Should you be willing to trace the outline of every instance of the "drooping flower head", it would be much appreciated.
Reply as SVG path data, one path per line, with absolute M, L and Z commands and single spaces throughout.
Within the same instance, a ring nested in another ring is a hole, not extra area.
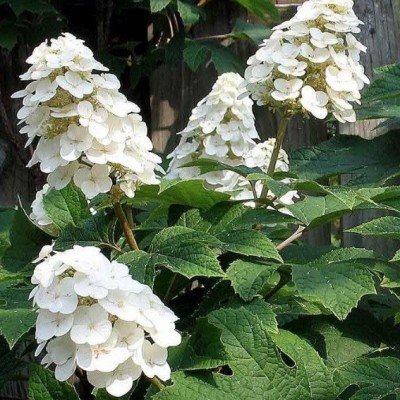
M 33 274 L 32 283 L 36 285 L 31 294 L 38 311 L 36 326 L 36 338 L 39 344 L 37 355 L 45 348 L 46 354 L 41 362 L 46 365 L 55 364 L 55 374 L 57 379 L 66 380 L 72 375 L 77 367 L 87 371 L 88 380 L 96 387 L 105 388 L 113 396 L 122 396 L 130 390 L 134 380 L 138 379 L 142 372 L 147 376 L 152 378 L 156 376 L 163 380 L 170 379 L 170 368 L 167 362 L 167 347 L 179 345 L 182 336 L 175 330 L 176 317 L 148 287 L 132 279 L 127 266 L 115 261 L 110 262 L 97 248 L 76 246 L 72 249 L 61 252 L 53 252 L 51 246 L 45 246 L 36 262 L 38 262 Z
M 120 82 L 116 76 L 108 73 L 95 73 L 94 71 L 107 71 L 106 67 L 94 59 L 92 51 L 71 34 L 64 34 L 58 38 L 41 44 L 33 52 L 27 61 L 31 66 L 27 72 L 21 76 L 21 80 L 32 80 L 24 89 L 14 94 L 13 98 L 23 98 L 23 106 L 18 113 L 18 117 L 24 125 L 19 132 L 28 135 L 28 144 L 38 137 L 38 143 L 29 166 L 39 163 L 42 172 L 47 173 L 49 186 L 59 189 L 64 187 L 72 180 L 80 187 L 89 199 L 100 193 L 108 193 L 114 180 L 129 197 L 134 196 L 136 187 L 142 183 L 151 184 L 158 183 L 155 172 L 160 158 L 152 152 L 152 144 L 147 135 L 147 128 L 140 115 L 138 106 L 131 102 L 120 92 Z
M 246 71 L 247 89 L 257 104 L 267 106 L 272 109 L 282 111 L 287 115 L 301 113 L 306 115 L 311 114 L 320 119 L 325 119 L 330 112 L 341 122 L 355 122 L 356 116 L 353 106 L 354 102 L 359 103 L 361 90 L 369 81 L 360 62 L 360 52 L 366 52 L 366 47 L 357 40 L 354 35 L 360 32 L 361 22 L 353 12 L 353 0 L 308 0 L 298 8 L 296 15 L 290 20 L 276 27 L 270 38 L 264 41 L 260 48 L 248 61 L 249 66 Z
M 181 168 L 184 164 L 201 158 L 214 159 L 231 166 L 236 166 L 243 163 L 244 156 L 255 144 L 254 140 L 259 138 L 255 125 L 252 109 L 253 101 L 247 96 L 242 97 L 244 90 L 239 87 L 245 82 L 239 74 L 227 73 L 220 76 L 209 94 L 203 99 L 198 104 L 193 110 L 187 127 L 178 134 L 182 136 L 179 146 L 167 157 L 172 159 L 169 168 L 167 178 L 176 178 L 187 179 L 199 177 L 200 171 L 197 167 Z M 229 171 L 219 171 L 202 175 L 208 187 L 222 191 L 229 191 L 236 185 L 238 175 Z

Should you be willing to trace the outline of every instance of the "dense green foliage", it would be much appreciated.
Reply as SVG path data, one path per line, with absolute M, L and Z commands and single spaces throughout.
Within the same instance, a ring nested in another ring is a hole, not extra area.
M 77 188 L 71 185 L 59 192 L 50 191 L 45 200 L 49 212 L 57 217 L 56 248 L 65 249 L 76 243 L 100 245 L 109 256 L 130 265 L 132 274 L 137 279 L 152 286 L 180 316 L 179 329 L 186 333 L 183 343 L 171 352 L 170 361 L 174 371 L 171 385 L 155 395 L 154 399 L 249 398 L 263 399 L 267 395 L 277 399 L 379 399 L 399 394 L 397 357 L 399 334 L 396 324 L 400 318 L 400 268 L 397 256 L 392 260 L 363 248 L 316 248 L 298 240 L 279 253 L 276 248 L 297 224 L 307 231 L 347 214 L 367 209 L 381 210 L 391 214 L 351 229 L 354 233 L 399 239 L 400 190 L 390 182 L 396 171 L 365 162 L 360 175 L 351 184 L 327 186 L 317 182 L 320 178 L 354 172 L 354 162 L 344 166 L 338 162 L 344 142 L 336 138 L 319 146 L 291 153 L 293 182 L 286 188 L 280 183 L 281 191 L 296 188 L 302 193 L 302 199 L 290 207 L 293 217 L 263 208 L 251 209 L 199 189 L 200 181 L 183 182 L 165 189 L 144 187 L 132 203 L 138 221 L 144 222 L 135 229 L 141 251 L 130 251 L 116 228 L 112 210 L 105 205 L 95 216 L 90 216 Z M 33 226 L 21 211 L 4 210 L 0 213 L 2 230 L 1 309 L 1 331 L 12 351 L 32 339 L 35 316 L 27 301 L 31 263 L 41 245 L 50 242 L 52 238 Z M 49 373 L 35 367 L 29 391 L 31 399 L 43 392 L 50 399 L 56 399 L 59 391 L 72 398 L 77 398 L 67 384 L 57 384 Z M 360 139 L 346 138 L 346 147 L 355 160 L 365 158 L 365 147 L 369 145 L 368 160 L 378 157 L 382 149 Z M 391 142 L 395 147 L 398 135 L 396 131 L 376 140 Z M 15 360 L 15 371 L 21 368 L 21 360 Z M 278 183 L 265 177 L 271 188 Z M 328 158 L 326 149 L 336 153 Z M 10 363 L 8 369 L 0 372 L 9 376 Z M 135 390 L 140 394 L 143 385 Z

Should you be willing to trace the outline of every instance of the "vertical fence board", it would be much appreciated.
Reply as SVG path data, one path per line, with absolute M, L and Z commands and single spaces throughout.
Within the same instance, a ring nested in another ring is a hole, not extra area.
M 14 206 L 17 202 L 17 194 L 29 201 L 35 191 L 35 185 L 32 172 L 24 167 L 29 158 L 28 150 L 23 148 L 25 140 L 18 132 L 16 117 L 17 102 L 11 99 L 10 95 L 20 87 L 17 78 L 20 68 L 20 61 L 18 55 L 8 54 L 0 48 L 0 207 L 9 207 Z
M 374 76 L 374 69 L 383 65 L 400 62 L 400 0 L 357 0 L 355 6 L 357 15 L 365 24 L 362 31 L 360 40 L 368 47 L 368 53 L 363 55 L 362 62 L 366 69 L 367 75 L 372 79 Z M 372 249 L 382 254 L 390 255 L 395 252 L 398 247 L 394 241 L 373 238 L 369 238 L 347 233 L 343 233 L 343 243 L 347 246 L 364 247 Z M 339 126 L 339 130 L 341 134 L 357 135 L 367 139 L 371 139 L 382 133 L 382 130 L 374 130 L 380 121 L 366 121 L 353 124 L 344 124 Z M 343 219 L 343 229 L 345 230 L 350 227 L 355 226 L 382 215 L 375 212 L 364 212 L 348 216 Z
M 163 153 L 168 153 L 175 147 L 179 140 L 176 134 L 185 127 L 190 116 L 191 111 L 202 98 L 207 95 L 216 79 L 217 74 L 212 66 L 203 67 L 193 73 L 182 61 L 173 66 L 163 65 L 154 72 L 150 80 L 151 129 L 151 137 L 156 151 Z M 231 8 L 218 2 L 207 6 L 211 11 L 207 21 L 201 23 L 194 28 L 194 38 L 231 32 Z

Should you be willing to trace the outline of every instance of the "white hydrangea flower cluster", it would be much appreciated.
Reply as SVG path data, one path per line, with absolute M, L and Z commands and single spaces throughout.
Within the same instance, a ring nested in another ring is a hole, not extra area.
M 220 76 L 209 94 L 199 102 L 193 110 L 187 127 L 178 134 L 182 136 L 180 143 L 174 151 L 168 156 L 171 160 L 166 178 L 173 179 L 177 178 L 188 179 L 200 176 L 200 168 L 194 167 L 179 168 L 187 163 L 201 158 L 214 159 L 231 166 L 243 165 L 244 156 L 255 144 L 254 140 L 259 138 L 255 125 L 252 108 L 253 103 L 249 96 L 240 97 L 245 91 L 239 87 L 245 82 L 240 75 L 235 73 L 227 73 Z M 237 184 L 238 175 L 230 171 L 218 171 L 201 175 L 205 180 L 207 187 L 224 191 L 231 191 Z
M 360 91 L 369 81 L 360 62 L 360 54 L 368 49 L 353 36 L 360 32 L 361 21 L 356 16 L 353 9 L 354 4 L 353 0 L 308 0 L 298 8 L 296 15 L 290 20 L 276 27 L 270 38 L 264 41 L 260 48 L 248 61 L 249 66 L 245 74 L 247 89 L 259 105 L 265 105 L 274 110 L 283 110 L 288 116 L 298 113 L 311 114 L 320 119 L 325 119 L 330 112 L 339 122 L 356 122 L 356 116 L 352 103 L 360 103 Z
M 44 246 L 36 262 L 40 262 L 33 272 L 32 283 L 36 285 L 31 294 L 34 304 L 39 309 L 36 325 L 36 338 L 39 345 L 36 355 L 46 348 L 46 353 L 41 363 L 46 365 L 55 364 L 55 374 L 57 379 L 63 381 L 71 377 L 77 367 L 86 371 L 89 382 L 96 387 L 105 388 L 111 395 L 122 396 L 130 390 L 135 380 L 143 373 L 150 378 L 157 377 L 164 381 L 170 378 L 170 368 L 167 362 L 167 347 L 176 346 L 181 342 L 181 336 L 175 329 L 176 316 L 152 291 L 149 287 L 132 279 L 127 266 L 115 261 L 110 262 L 97 248 L 76 246 L 72 249 L 61 252 L 53 252 L 52 246 Z
M 138 106 L 130 101 L 120 92 L 120 82 L 116 76 L 108 73 L 93 73 L 94 70 L 105 71 L 109 70 L 94 59 L 92 51 L 71 34 L 67 33 L 49 42 L 45 42 L 38 46 L 27 60 L 31 66 L 27 72 L 21 76 L 21 80 L 33 80 L 24 89 L 14 94 L 13 98 L 23 98 L 23 106 L 18 113 L 18 117 L 24 125 L 19 132 L 28 135 L 27 146 L 38 136 L 39 140 L 29 166 L 39 163 L 41 171 L 48 174 L 48 184 L 57 189 L 63 188 L 72 180 L 84 193 L 90 199 L 101 193 L 109 193 L 114 180 L 128 197 L 133 197 L 137 186 L 142 183 L 149 184 L 158 183 L 155 171 L 162 160 L 151 151 L 153 147 L 151 141 L 147 136 L 147 128 L 140 115 Z
M 275 139 L 271 139 L 263 143 L 256 144 L 254 140 L 259 138 L 254 121 L 254 115 L 252 109 L 253 103 L 243 88 L 244 79 L 238 74 L 232 73 L 227 73 L 220 76 L 210 92 L 197 106 L 192 112 L 188 126 L 183 131 L 179 133 L 182 137 L 179 146 L 167 157 L 172 159 L 170 163 L 167 175 L 168 179 L 184 179 L 203 178 L 207 188 L 229 194 L 232 200 L 248 200 L 247 205 L 254 206 L 254 194 L 250 182 L 237 173 L 228 170 L 211 172 L 202 175 L 198 167 L 181 167 L 189 162 L 204 158 L 216 160 L 230 166 L 237 166 L 244 165 L 251 168 L 260 168 L 266 172 L 272 155 Z M 281 149 L 276 170 L 284 172 L 288 171 L 288 158 L 285 151 Z M 282 204 L 291 204 L 297 192 L 289 192 L 283 200 Z M 262 194 L 262 182 L 257 182 L 254 187 L 258 197 Z

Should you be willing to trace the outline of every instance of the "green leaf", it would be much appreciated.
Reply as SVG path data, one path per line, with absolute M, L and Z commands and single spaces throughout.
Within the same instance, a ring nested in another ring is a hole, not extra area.
M 327 195 L 329 196 L 306 196 L 300 201 L 287 206 L 292 215 L 300 221 L 306 226 L 313 227 L 323 224 L 325 224 L 342 216 L 351 211 L 355 205 L 354 203 L 350 206 L 343 201 L 335 196 Z M 359 199 L 357 205 L 364 203 Z
M 168 360 L 172 367 L 176 370 L 182 370 L 191 371 L 216 368 L 227 363 L 227 355 L 221 341 L 221 333 L 219 329 L 209 323 L 206 318 L 201 318 L 196 321 L 196 325 L 192 336 L 184 339 L 181 345 L 177 348 L 171 349 Z
M 244 177 L 257 172 L 262 173 L 261 169 L 255 168 L 250 168 L 243 165 L 236 166 L 232 166 L 221 162 L 217 160 L 205 158 L 201 158 L 187 163 L 182 167 L 190 167 L 194 166 L 200 169 L 201 175 L 209 172 L 220 171 L 229 170 L 227 171 L 232 171 Z
M 192 4 L 186 2 L 182 0 L 177 0 L 177 8 L 180 15 L 185 25 L 192 25 L 198 22 L 200 18 L 201 14 L 199 8 Z
M 173 0 L 150 0 L 150 9 L 152 13 L 160 12 L 161 11 L 167 7 L 171 2 Z
M 18 35 L 19 33 L 16 25 L 16 21 L 14 21 L 4 20 L 0 22 L 0 47 L 1 47 L 9 51 L 11 51 L 15 46 L 18 42 Z
M 235 72 L 243 74 L 244 70 L 244 65 L 243 60 L 238 57 L 233 51 L 232 49 L 218 43 L 206 42 L 205 41 L 204 46 L 211 52 L 211 59 L 219 75 L 229 72 Z
M 400 399 L 400 361 L 398 358 L 386 357 L 369 359 L 363 358 L 358 360 L 353 363 L 348 364 L 337 370 L 335 374 L 335 380 L 340 387 L 344 389 L 349 386 L 357 385 L 359 389 L 355 394 L 350 397 L 351 400 L 380 400 L 392 398 L 395 399 Z
M 390 239 L 400 239 L 400 218 L 398 217 L 386 216 L 388 217 L 382 217 L 365 223 L 356 227 L 347 230 L 347 232 L 354 233 L 366 236 L 373 236 L 385 238 Z
M 141 223 L 135 227 L 135 231 L 156 231 L 168 227 L 168 218 L 169 206 L 164 204 L 160 205 L 156 204 L 155 207 L 137 214 L 136 217 L 137 221 Z
M 244 303 L 236 299 L 230 301 L 225 304 L 226 308 L 238 310 L 244 313 L 248 313 L 252 315 L 257 317 L 260 321 L 265 329 L 270 333 L 277 334 L 278 332 L 278 326 L 275 313 L 272 308 L 271 304 L 267 303 L 262 298 L 258 298 L 248 303 Z
M 14 217 L 16 212 L 14 209 L 0 209 L 0 260 L 7 248 L 9 248 L 11 244 L 10 234 L 13 222 Z
M 40 14 L 48 13 L 57 14 L 57 10 L 46 0 L 0 0 L 0 4 L 9 4 L 13 11 L 18 16 L 24 12 L 30 12 L 34 14 Z
M 157 263 L 165 266 L 175 272 L 190 278 L 197 276 L 218 277 L 225 276 L 219 264 L 216 251 L 211 249 L 210 246 L 215 247 L 217 243 L 215 238 L 209 235 L 202 234 L 192 229 L 179 226 L 175 226 L 163 230 L 154 237 L 150 247 L 150 252 L 158 255 Z
M 277 267 L 264 264 L 238 260 L 232 263 L 227 272 L 227 278 L 230 280 L 235 291 L 243 300 L 248 301 L 252 300 L 255 296 L 259 294 L 276 271 Z
M 216 327 L 208 322 L 207 318 L 201 318 L 197 320 L 195 329 L 191 337 L 184 339 L 182 344 L 176 349 L 171 349 L 169 361 L 173 369 L 191 371 L 205 369 L 212 369 L 220 366 L 225 365 L 229 362 L 229 358 L 221 342 L 221 331 Z M 267 331 L 271 333 L 278 333 L 276 316 L 272 310 L 271 306 L 261 299 L 257 299 L 251 303 L 246 304 L 236 299 L 227 303 L 226 306 L 231 309 L 235 309 L 250 313 L 252 315 L 257 316 Z
M 367 119 L 390 118 L 392 119 L 388 121 L 397 120 L 400 115 L 400 65 L 390 65 L 380 68 L 375 72 L 379 73 L 374 81 L 363 93 L 362 105 L 356 108 L 358 119 Z
M 15 345 L 20 338 L 35 325 L 36 319 L 36 313 L 33 309 L 32 303 L 28 299 L 30 290 L 7 288 L 3 288 L 0 292 L 0 334 L 4 337 L 11 348 Z
M 130 267 L 130 272 L 133 278 L 138 281 L 151 287 L 152 288 L 154 283 L 155 275 L 155 266 L 157 262 L 158 257 L 143 251 L 132 251 L 117 257 L 116 261 L 126 264 Z
M 384 329 L 381 324 L 368 313 L 358 311 L 353 313 L 344 321 L 338 321 L 326 316 L 310 317 L 302 318 L 290 325 L 290 329 L 310 342 L 323 357 L 328 368 L 336 369 L 352 362 L 361 357 L 374 354 L 387 347 L 382 332 Z
M 185 45 L 183 53 L 183 58 L 185 62 L 192 71 L 197 71 L 202 64 L 206 62 L 209 58 L 209 51 L 207 47 L 197 41 L 191 40 L 189 39 L 185 39 Z
M 179 225 L 185 226 L 202 232 L 206 232 L 215 235 L 223 232 L 227 232 L 240 229 L 249 229 L 254 226 L 258 226 L 271 224 L 296 222 L 296 220 L 290 216 L 278 212 L 273 210 L 261 209 L 257 208 L 255 209 L 247 207 L 240 203 L 226 202 L 217 204 L 208 210 L 192 209 L 182 214 L 177 223 Z
M 248 256 L 252 256 L 271 259 L 279 261 L 283 261 L 277 250 L 273 242 L 262 233 L 251 229 L 243 229 L 241 230 L 224 231 L 215 235 L 224 245 L 224 249 L 231 252 Z
M 280 326 L 283 326 L 292 321 L 304 316 L 317 316 L 323 314 L 325 311 L 322 306 L 318 305 L 317 303 L 311 302 L 299 297 L 297 292 L 293 284 L 290 284 L 278 291 L 270 300 L 273 311 L 276 313 Z
M 330 372 L 314 348 L 308 342 L 288 331 L 280 330 L 278 334 L 272 335 L 272 339 L 279 349 L 282 352 L 292 359 L 297 367 L 298 375 L 295 379 L 299 381 L 303 372 L 302 381 L 297 383 L 301 386 L 304 385 L 304 398 L 316 399 L 325 399 L 336 398 L 335 394 L 336 390 L 333 386 L 333 380 Z M 297 398 L 303 398 L 301 395 Z
M 79 398 L 73 387 L 68 382 L 61 382 L 55 379 L 53 372 L 41 366 L 32 364 L 30 370 L 28 392 L 28 396 L 29 400 L 79 400 Z
M 20 209 L 15 211 L 9 238 L 11 246 L 7 248 L 2 258 L 2 263 L 5 268 L 10 271 L 15 272 L 20 270 L 27 266 L 33 260 L 38 256 L 40 250 L 45 244 L 49 244 L 50 238 L 42 231 L 32 224 L 23 211 Z
M 244 7 L 249 11 L 258 17 L 268 22 L 270 16 L 271 17 L 276 20 L 279 20 L 279 11 L 271 0 L 234 0 L 238 3 Z
M 136 193 L 135 198 L 128 200 L 128 204 L 132 204 L 134 205 L 146 201 L 154 201 L 168 205 L 175 204 L 198 208 L 209 208 L 215 204 L 229 199 L 229 195 L 205 189 L 202 180 L 163 180 L 159 186 L 142 185 Z
M 340 187 L 336 189 L 332 189 L 330 194 L 326 196 L 304 196 L 303 200 L 291 205 L 287 206 L 293 216 L 307 226 L 312 227 L 327 223 L 351 212 L 366 210 L 383 210 L 394 211 L 396 209 L 391 202 L 396 201 L 400 193 L 396 192 L 391 199 L 391 192 L 387 192 L 386 195 L 379 190 L 372 189 L 367 188 L 355 190 L 351 188 Z
M 314 147 L 296 150 L 290 154 L 290 160 L 291 172 L 296 174 L 302 179 L 315 180 L 340 174 L 355 174 L 350 183 L 373 185 L 371 184 L 385 183 L 390 178 L 399 174 L 400 154 L 400 136 L 398 132 L 390 132 L 392 133 L 380 136 L 372 140 L 366 140 L 356 136 L 337 136 L 330 140 Z
M 115 242 L 114 236 L 115 238 L 116 221 L 113 215 L 106 215 L 102 212 L 98 212 L 97 214 L 85 220 L 80 227 L 68 226 L 62 231 L 55 243 L 54 250 L 64 250 L 72 248 L 74 245 L 87 246 L 95 246 L 109 248 L 113 250 L 122 251 Z
M 277 400 L 305 400 L 318 399 L 331 400 L 335 398 L 333 384 L 331 376 L 318 354 L 307 342 L 289 332 L 282 331 L 277 335 L 271 335 L 258 316 L 243 306 L 235 309 L 228 308 L 212 312 L 208 317 L 209 322 L 221 330 L 221 340 L 228 356 L 228 362 L 233 372 L 233 376 L 228 376 L 217 373 L 187 374 L 181 372 L 173 374 L 173 386 L 168 387 L 157 394 L 153 399 L 160 400 L 202 400 L 206 399 L 221 400 L 251 399 L 258 400 L 272 399 Z M 284 363 L 279 353 L 278 346 L 295 364 L 290 367 Z
M 26 273 L 16 273 L 10 272 L 6 270 L 0 266 L 0 284 L 6 283 L 8 287 L 10 284 L 14 285 L 20 283 L 28 277 L 28 272 Z
M 264 39 L 268 39 L 272 32 L 272 31 L 262 24 L 258 24 L 250 23 L 242 19 L 237 19 L 234 27 L 232 32 L 233 36 L 238 38 L 247 40 L 249 39 L 258 45 L 262 43 Z
M 221 74 L 228 72 L 234 72 L 243 73 L 244 69 L 244 65 L 241 59 L 235 55 L 233 51 L 229 48 L 220 44 L 207 41 L 202 42 L 186 39 L 185 42 L 185 47 L 183 53 L 184 61 L 192 71 L 197 71 L 200 66 L 210 59 L 214 65 L 218 73 Z
M 43 198 L 43 202 L 46 213 L 57 227 L 61 229 L 65 228 L 68 225 L 78 226 L 87 218 L 91 215 L 87 201 L 85 196 L 81 190 L 73 184 L 71 184 L 60 190 L 51 189 Z
M 275 213 L 268 210 L 254 209 L 249 209 L 241 204 L 223 203 L 217 205 L 206 211 L 196 210 L 190 210 L 182 215 L 176 224 L 188 227 L 200 232 L 206 232 L 215 236 L 222 245 L 223 250 L 244 255 L 272 259 L 278 261 L 282 261 L 281 257 L 272 241 L 259 231 L 250 228 L 254 225 L 270 224 L 272 220 L 278 217 Z
M 367 88 L 363 94 L 366 99 L 377 99 L 393 97 L 398 97 L 400 94 L 400 64 L 391 64 L 376 68 L 375 71 L 377 75 L 375 81 Z
M 345 261 L 367 259 L 376 259 L 374 251 L 362 248 L 356 248 L 349 247 L 345 248 L 338 248 L 331 251 L 327 252 L 319 257 L 314 263 L 319 265 L 324 264 L 328 265 L 329 264 Z
M 316 260 L 325 254 L 330 252 L 335 248 L 330 246 L 325 246 L 315 245 L 304 243 L 302 243 L 296 246 L 291 246 L 287 247 L 281 251 L 281 253 L 285 263 L 294 264 L 306 264 L 312 261 Z
M 376 293 L 374 283 L 371 274 L 362 262 L 357 260 L 326 263 L 327 262 L 317 260 L 309 264 L 293 266 L 292 271 L 293 282 L 298 290 L 300 296 L 310 301 L 319 303 L 332 312 L 338 319 L 345 319 L 352 309 L 357 306 L 358 302 L 364 295 Z
M 185 45 L 185 41 L 186 37 L 184 31 L 180 31 L 174 35 L 168 43 L 164 46 L 165 56 L 165 63 L 169 65 L 175 66 L 182 62 L 183 56 L 183 52 Z

